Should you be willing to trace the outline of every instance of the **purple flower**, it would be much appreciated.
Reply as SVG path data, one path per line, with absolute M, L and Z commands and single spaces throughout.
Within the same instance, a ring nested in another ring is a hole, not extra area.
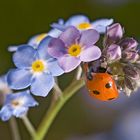
M 58 37 L 60 38 L 53 38 L 50 42 L 48 48 L 48 53 L 55 58 L 57 58 L 60 66 L 65 72 L 69 72 L 73 70 L 79 65 L 80 65 L 81 61 L 86 62 L 87 62 L 93 61 L 101 57 L 101 53 L 100 49 L 96 46 L 94 44 L 98 41 L 99 37 L 100 37 L 98 32 L 92 29 L 87 30 L 80 33 L 74 26 L 70 26 Z

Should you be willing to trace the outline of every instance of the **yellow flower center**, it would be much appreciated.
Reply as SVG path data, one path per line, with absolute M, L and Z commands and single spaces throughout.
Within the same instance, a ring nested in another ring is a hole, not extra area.
M 15 107 L 20 105 L 20 104 L 17 100 L 13 100 L 11 103 L 13 107 L 14 106 Z
M 88 29 L 92 26 L 90 25 L 92 24 L 85 22 L 80 24 L 79 23 L 78 28 L 82 30 L 83 29 Z
M 39 42 L 44 39 L 47 35 L 48 34 L 45 33 L 38 35 L 36 39 L 37 42 Z
M 37 60 L 32 63 L 32 68 L 33 72 L 40 72 L 44 71 L 45 67 L 45 66 L 42 60 Z
M 68 50 L 68 53 L 72 56 L 78 56 L 80 54 L 81 50 L 81 46 L 77 44 L 74 44 L 70 46 Z

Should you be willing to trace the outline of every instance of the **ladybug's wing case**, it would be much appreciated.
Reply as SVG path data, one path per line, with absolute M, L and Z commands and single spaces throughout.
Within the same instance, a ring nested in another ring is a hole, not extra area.
M 118 91 L 114 81 L 111 76 L 112 75 L 110 75 L 106 73 L 94 73 L 93 75 L 92 73 L 92 78 L 93 76 L 92 80 L 88 80 L 87 78 L 86 84 L 91 96 L 97 98 L 97 99 L 105 101 L 114 99 L 118 97 Z

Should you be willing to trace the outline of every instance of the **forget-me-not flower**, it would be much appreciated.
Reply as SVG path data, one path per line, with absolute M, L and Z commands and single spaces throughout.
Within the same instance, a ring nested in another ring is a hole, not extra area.
M 64 71 L 60 67 L 58 64 L 57 60 L 49 55 L 47 51 L 48 44 L 50 40 L 50 37 L 47 37 L 39 44 L 38 49 L 34 49 L 32 46 L 28 45 L 26 45 L 20 46 L 14 54 L 13 57 L 14 64 L 15 64 L 17 68 L 15 69 L 10 70 L 8 74 L 7 79 L 9 85 L 12 89 L 16 89 L 16 90 L 20 89 L 24 89 L 28 87 L 30 87 L 31 92 L 35 95 L 39 96 L 43 96 L 43 97 L 47 96 L 50 91 L 53 87 L 55 83 L 54 78 L 54 76 L 58 76 L 64 73 Z
M 11 94 L 7 94 L 4 104 L 0 111 L 0 117 L 3 121 L 7 121 L 8 120 L 13 116 L 17 117 L 21 117 L 25 115 L 26 115 L 27 111 L 28 111 L 29 107 L 33 107 L 37 105 L 38 105 L 38 104 L 30 94 L 28 91 L 24 91 L 16 93 L 12 94 L 14 93 Z
M 106 31 L 107 26 L 111 25 L 113 23 L 113 19 L 101 19 L 91 22 L 87 16 L 83 15 L 75 15 L 71 17 L 64 23 L 64 21 L 60 23 L 62 24 L 56 23 L 54 23 L 51 25 L 52 27 L 63 31 L 65 29 L 69 26 L 74 26 L 79 30 L 81 31 L 89 29 L 93 29 L 97 31 L 102 34 L 103 33 L 107 32 Z
M 98 41 L 100 36 L 98 32 L 97 31 L 92 29 L 86 30 L 80 33 L 74 26 L 70 26 L 72 27 L 68 27 L 59 37 L 60 38 L 55 38 L 51 39 L 50 44 L 49 42 L 48 52 L 50 55 L 58 59 L 59 64 L 61 67 L 65 72 L 69 72 L 73 70 L 79 65 L 80 65 L 81 61 L 86 62 L 94 61 L 95 60 L 101 57 L 101 51 L 97 46 L 93 45 Z

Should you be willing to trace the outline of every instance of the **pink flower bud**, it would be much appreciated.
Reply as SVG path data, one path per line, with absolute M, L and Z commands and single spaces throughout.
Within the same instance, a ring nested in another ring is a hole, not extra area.
M 107 38 L 106 43 L 113 44 L 111 43 L 115 43 L 120 40 L 123 36 L 123 30 L 120 24 L 118 23 L 117 23 L 113 24 L 113 25 L 108 27 L 107 29 L 107 33 L 106 34 Z
M 138 43 L 135 39 L 131 38 L 126 38 L 122 40 L 119 44 L 123 50 L 127 50 L 128 52 L 128 50 L 131 51 L 136 50 L 138 45 Z
M 113 44 L 111 45 L 107 48 L 106 55 L 109 62 L 116 61 L 120 59 L 121 57 L 121 50 L 120 46 L 116 45 L 117 44 Z

